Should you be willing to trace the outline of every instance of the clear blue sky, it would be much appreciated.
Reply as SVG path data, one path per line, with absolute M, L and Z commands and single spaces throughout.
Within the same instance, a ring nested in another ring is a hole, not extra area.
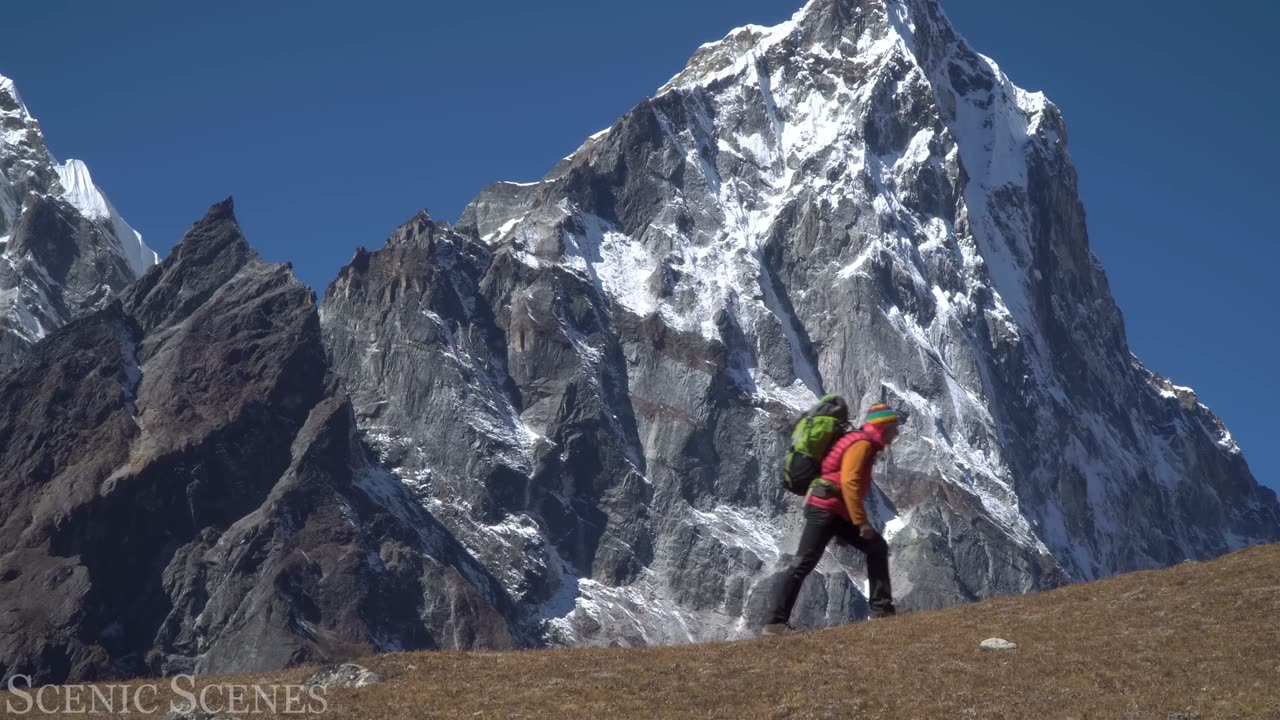
M 536 180 L 591 133 L 606 127 L 678 71 L 696 47 L 746 23 L 772 24 L 790 17 L 802 0 L 652 0 L 618 3 L 559 0 L 552 2 L 256 2 L 181 3 L 147 0 L 114 3 L 43 0 L 9 5 L 1 13 L 0 73 L 13 77 L 59 158 L 81 157 L 121 212 L 163 255 L 210 204 L 231 193 L 250 241 L 270 260 L 292 260 L 300 277 L 321 291 L 358 245 L 378 247 L 394 227 L 422 207 L 451 222 L 480 187 L 494 180 Z M 1064 110 L 1095 248 L 1126 317 L 1132 347 L 1148 366 L 1195 390 L 1228 422 L 1260 480 L 1280 488 L 1280 444 L 1276 440 L 1278 330 L 1280 251 L 1276 213 L 1280 165 L 1274 28 L 1280 23 L 1280 4 L 1239 0 L 1165 2 L 942 0 L 957 29 L 1023 87 L 1044 92 Z

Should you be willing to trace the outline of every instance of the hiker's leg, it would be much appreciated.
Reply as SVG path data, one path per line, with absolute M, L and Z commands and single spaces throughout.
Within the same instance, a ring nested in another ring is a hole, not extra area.
M 805 523 L 796 553 L 787 568 L 781 580 L 775 585 L 774 609 L 768 624 L 782 624 L 788 621 L 805 578 L 809 575 L 819 561 L 826 547 L 833 535 L 833 525 L 838 519 L 828 512 L 808 504 L 805 509 Z
M 877 534 L 873 540 L 866 540 L 861 537 L 856 527 L 846 522 L 840 529 L 841 538 L 864 554 L 867 566 L 869 586 L 869 604 L 874 618 L 896 613 L 893 603 L 888 562 L 888 544 L 881 535 Z

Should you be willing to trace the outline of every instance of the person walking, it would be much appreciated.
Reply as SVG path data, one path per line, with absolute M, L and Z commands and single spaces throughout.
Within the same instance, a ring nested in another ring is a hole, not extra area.
M 869 585 L 869 601 L 872 619 L 895 615 L 889 573 L 887 541 L 870 524 L 864 503 L 872 488 L 872 467 L 879 453 L 896 439 L 898 432 L 898 415 L 885 403 L 870 407 L 862 428 L 845 434 L 836 441 L 822 461 L 820 477 L 812 482 L 805 500 L 804 525 L 796 553 L 776 587 L 772 614 L 762 634 L 775 635 L 789 631 L 788 622 L 803 582 L 818 563 L 830 541 L 837 538 L 861 551 L 866 557 Z

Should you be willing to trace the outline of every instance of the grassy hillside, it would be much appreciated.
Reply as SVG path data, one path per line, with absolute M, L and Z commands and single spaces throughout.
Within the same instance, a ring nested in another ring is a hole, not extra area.
M 362 689 L 329 691 L 326 717 L 379 718 L 683 718 L 1125 718 L 1280 718 L 1280 546 L 1254 547 L 1207 563 L 1187 563 L 1166 570 L 1137 573 L 1036 595 L 1003 599 L 781 638 L 709 645 L 646 649 L 533 651 L 510 653 L 405 653 L 364 660 L 387 681 Z M 298 669 L 249 678 L 207 678 L 208 683 L 297 682 L 311 671 Z M 977 645 L 990 636 L 1017 642 L 1017 651 L 982 651 Z

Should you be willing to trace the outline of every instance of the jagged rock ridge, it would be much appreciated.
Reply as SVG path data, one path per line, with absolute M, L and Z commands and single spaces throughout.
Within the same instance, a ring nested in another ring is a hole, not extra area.
M 261 671 L 304 662 L 340 659 L 378 649 L 504 647 L 527 643 L 505 619 L 513 614 L 498 585 L 394 479 L 366 459 L 349 402 L 328 370 L 313 293 L 281 265 L 266 264 L 246 245 L 227 201 L 212 208 L 166 259 L 104 308 L 74 320 L 36 345 L 0 383 L 0 676 L 27 674 L 38 684 L 157 674 Z

